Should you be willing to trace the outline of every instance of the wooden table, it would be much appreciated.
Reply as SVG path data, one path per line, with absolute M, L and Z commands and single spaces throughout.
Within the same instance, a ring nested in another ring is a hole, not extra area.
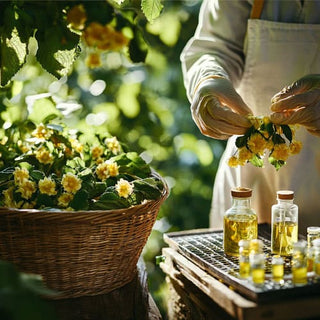
M 280 299 L 278 301 L 258 303 L 250 300 L 241 295 L 211 275 L 191 261 L 191 260 L 174 248 L 163 248 L 163 254 L 166 260 L 159 265 L 166 275 L 166 279 L 169 285 L 170 293 L 168 300 L 168 319 L 173 320 L 208 320 L 213 319 L 217 320 L 222 319 L 256 320 L 261 319 L 279 320 L 292 319 L 320 319 L 320 295 L 302 296 L 286 299 Z
M 137 266 L 137 276 L 128 284 L 107 294 L 92 296 L 87 296 L 69 299 L 53 300 L 48 301 L 55 311 L 58 320 L 161 320 L 162 317 L 157 307 L 148 290 L 147 281 L 147 273 L 142 259 L 140 259 Z

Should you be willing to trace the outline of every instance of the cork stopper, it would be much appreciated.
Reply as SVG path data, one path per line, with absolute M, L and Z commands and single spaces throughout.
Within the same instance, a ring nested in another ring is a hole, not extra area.
M 290 200 L 294 199 L 294 191 L 288 190 L 281 190 L 277 192 L 277 198 L 283 200 Z
M 252 189 L 243 187 L 239 187 L 231 189 L 231 195 L 232 197 L 243 198 L 251 197 L 252 195 Z

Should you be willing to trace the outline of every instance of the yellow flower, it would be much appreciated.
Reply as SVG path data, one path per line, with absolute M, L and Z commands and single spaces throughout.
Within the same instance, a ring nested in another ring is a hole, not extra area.
M 286 161 L 289 156 L 290 150 L 289 152 L 289 147 L 284 143 L 280 144 L 278 144 L 274 145 L 274 148 L 272 152 L 271 156 L 277 160 L 279 160 Z
M 263 123 L 263 119 L 260 117 L 256 117 L 252 115 L 250 115 L 249 114 L 248 119 L 254 128 L 258 130 L 262 124 Z
M 33 209 L 35 205 L 35 203 L 34 202 L 30 202 L 29 204 L 29 202 L 25 202 L 21 207 L 23 209 Z
M 108 177 L 109 176 L 108 167 L 107 163 L 103 162 L 104 163 L 99 164 L 96 169 L 96 174 L 98 178 L 102 181 L 106 180 Z
M 97 68 L 101 66 L 102 65 L 101 58 L 99 53 L 90 53 L 87 58 L 86 61 L 86 65 L 90 68 Z
M 14 202 L 13 195 L 13 189 L 15 188 L 11 187 L 7 189 L 2 192 L 2 193 L 4 197 L 4 202 L 5 206 L 10 208 L 11 206 L 11 208 L 16 207 L 15 200 Z
M 104 150 L 102 146 L 99 145 L 97 146 L 92 147 L 91 151 L 92 155 L 93 160 L 94 159 L 98 159 L 103 154 Z
M 235 156 L 231 156 L 233 157 L 230 157 L 228 161 L 228 165 L 231 167 L 237 167 L 239 165 L 238 160 L 239 159 Z
M 67 12 L 67 21 L 73 29 L 77 30 L 81 30 L 84 29 L 85 25 L 85 23 L 87 20 L 86 12 L 84 6 L 81 4 L 74 6 Z
M 70 142 L 72 147 L 76 152 L 81 153 L 83 150 L 83 146 L 78 140 L 74 139 L 70 139 Z
M 33 194 L 36 190 L 36 186 L 34 182 L 26 179 L 24 179 L 19 186 L 19 187 L 17 191 L 21 193 L 22 198 L 26 199 L 30 199 Z
M 115 187 L 120 197 L 128 198 L 132 193 L 133 191 L 133 187 L 131 183 L 126 180 L 125 180 L 121 178 L 117 183 Z
M 37 160 L 41 163 L 45 164 L 49 164 L 53 162 L 53 157 L 51 153 L 46 149 L 43 147 L 40 148 L 40 149 L 35 152 Z
M 119 142 L 116 137 L 111 137 L 113 138 L 106 138 L 105 142 L 108 148 L 109 149 L 110 149 L 113 154 L 117 154 L 120 153 L 121 149 L 120 143 Z
M 128 44 L 128 39 L 120 32 L 115 30 L 112 26 L 108 25 L 102 25 L 96 22 L 93 22 L 84 30 L 83 35 L 84 40 L 89 47 L 96 47 L 101 50 L 119 50 Z
M 56 188 L 56 184 L 52 179 L 45 177 L 45 178 L 40 180 L 38 184 L 39 189 L 40 193 L 50 195 L 48 196 L 56 195 L 57 193 Z
M 267 144 L 267 140 L 263 138 L 261 134 L 257 133 L 255 133 L 251 135 L 247 143 L 249 148 L 254 154 L 258 154 L 261 155 L 263 154 L 265 149 L 266 149 Z
M 238 164 L 243 165 L 249 160 L 252 158 L 253 154 L 252 152 L 245 147 L 243 147 L 239 149 L 238 156 Z
M 73 194 L 69 193 L 65 193 L 61 194 L 58 198 L 58 205 L 65 208 L 68 207 L 69 203 L 73 200 Z
M 37 138 L 40 139 L 46 140 L 49 139 L 53 132 L 53 131 L 49 129 L 45 126 L 43 124 L 39 124 L 36 129 L 32 132 L 32 135 Z
M 76 193 L 81 187 L 81 180 L 75 175 L 69 172 L 63 175 L 61 183 L 65 191 L 69 193 Z
M 118 175 L 119 173 L 119 167 L 116 162 L 114 162 L 110 160 L 108 160 L 107 162 L 106 160 L 107 167 L 108 165 L 108 170 L 109 176 L 114 177 Z
M 300 141 L 292 141 L 290 145 L 289 144 L 289 149 L 291 154 L 296 154 L 300 153 L 300 152 L 302 148 L 302 142 Z
M 16 184 L 21 184 L 24 179 L 28 180 L 29 178 L 29 172 L 26 168 L 22 168 L 16 167 L 14 173 L 13 172 L 14 178 L 14 180 Z

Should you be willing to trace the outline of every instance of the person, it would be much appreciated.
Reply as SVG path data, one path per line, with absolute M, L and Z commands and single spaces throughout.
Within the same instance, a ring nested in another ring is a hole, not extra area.
M 276 201 L 277 190 L 289 189 L 295 191 L 295 202 L 299 207 L 299 232 L 304 233 L 308 225 L 320 225 L 320 94 L 320 0 L 286 0 L 204 0 L 201 6 L 198 25 L 194 35 L 187 43 L 181 54 L 182 69 L 187 95 L 191 105 L 192 118 L 203 134 L 214 139 L 228 139 L 227 146 L 222 156 L 214 182 L 212 204 L 210 215 L 210 226 L 222 228 L 224 212 L 231 206 L 230 188 L 239 186 L 253 188 L 252 206 L 257 211 L 259 223 L 271 222 L 271 207 Z M 279 124 L 299 124 L 295 138 L 303 143 L 301 153 L 289 158 L 284 166 L 277 171 L 269 163 L 263 168 L 257 168 L 250 164 L 233 168 L 228 166 L 227 161 L 236 151 L 235 140 L 238 135 L 244 134 L 251 125 L 248 119 L 249 114 L 256 116 L 270 116 L 272 122 Z

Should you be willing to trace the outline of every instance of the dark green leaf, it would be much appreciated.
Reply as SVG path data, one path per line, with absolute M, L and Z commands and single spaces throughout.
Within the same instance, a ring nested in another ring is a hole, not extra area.
M 29 173 L 31 177 L 38 181 L 44 178 L 45 176 L 43 172 L 39 170 L 30 170 Z
M 289 126 L 287 125 L 281 125 L 282 130 L 285 136 L 289 141 L 291 144 L 292 140 L 292 132 Z
M 161 194 L 161 190 L 159 190 L 158 186 L 155 180 L 151 178 L 145 178 L 147 179 L 140 180 L 136 180 L 133 182 L 135 187 L 135 190 L 140 192 L 142 193 L 144 198 L 147 199 L 157 199 L 159 198 Z
M 75 194 L 73 199 L 69 204 L 69 206 L 76 210 L 87 210 L 88 208 L 88 200 L 89 196 L 87 191 L 81 189 Z
M 141 31 L 137 28 L 136 28 L 132 31 L 134 31 L 134 38 L 130 40 L 129 47 L 129 55 L 131 60 L 136 63 L 145 62 L 146 57 L 148 51 L 147 46 L 143 38 Z
M 272 140 L 274 144 L 281 144 L 285 143 L 285 141 L 279 134 L 275 134 L 272 136 Z
M 241 148 L 246 146 L 247 142 L 247 139 L 249 139 L 245 136 L 240 136 L 236 138 L 235 144 L 237 148 Z
M 130 206 L 130 203 L 124 198 L 119 197 L 117 193 L 109 191 L 105 192 L 93 205 L 93 209 L 106 209 L 104 210 L 116 209 L 125 208 Z

